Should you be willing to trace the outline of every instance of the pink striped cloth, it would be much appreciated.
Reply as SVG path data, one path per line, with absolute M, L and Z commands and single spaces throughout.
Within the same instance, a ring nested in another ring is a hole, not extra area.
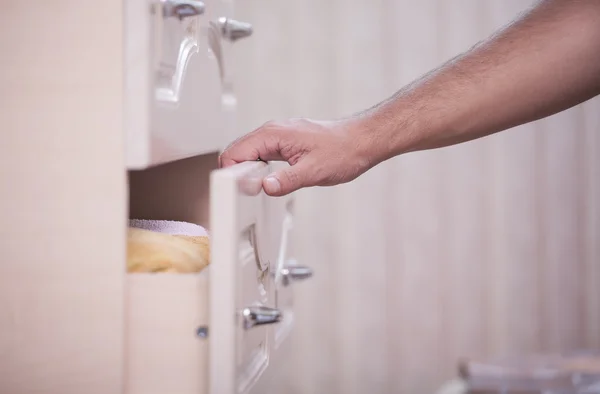
M 130 227 L 142 229 L 162 233 L 176 235 L 199 236 L 209 236 L 208 231 L 202 226 L 195 224 L 186 222 L 163 220 L 129 219 L 129 225 Z

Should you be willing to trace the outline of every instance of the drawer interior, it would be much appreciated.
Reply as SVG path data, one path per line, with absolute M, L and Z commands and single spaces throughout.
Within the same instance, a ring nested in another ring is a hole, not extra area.
M 179 235 L 161 234 L 135 229 L 129 229 L 128 271 L 137 273 L 142 272 L 159 272 L 196 273 L 208 266 L 209 262 L 210 243 L 207 237 L 192 237 L 184 236 L 191 230 L 193 235 L 206 235 L 202 229 L 195 229 L 194 225 L 202 226 L 206 231 L 210 231 L 210 175 L 217 167 L 218 155 L 214 153 L 189 158 L 141 170 L 129 171 L 129 219 L 146 220 L 151 222 L 136 223 L 143 228 L 151 224 L 157 225 L 156 221 L 169 221 L 169 229 L 152 229 L 167 232 L 176 231 Z M 186 225 L 173 224 L 173 221 L 186 223 Z
M 189 158 L 142 170 L 129 171 L 129 217 L 137 219 L 173 220 L 198 224 L 210 230 L 209 215 L 210 201 L 210 173 L 218 167 L 218 153 L 213 153 Z
M 161 394 L 169 392 L 196 394 L 208 392 L 209 357 L 207 336 L 210 328 L 209 301 L 209 270 L 205 267 L 201 272 L 185 273 L 128 273 L 126 284 L 126 311 L 125 394 Z M 210 231 L 210 173 L 217 168 L 218 155 L 214 153 L 190 158 L 145 169 L 128 172 L 129 190 L 129 219 L 180 221 L 199 225 Z

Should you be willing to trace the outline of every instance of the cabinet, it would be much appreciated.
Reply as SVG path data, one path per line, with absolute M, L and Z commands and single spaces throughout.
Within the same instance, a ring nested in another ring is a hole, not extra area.
M 273 375 L 286 357 L 276 338 L 283 338 L 275 326 L 290 326 L 289 309 L 280 308 L 280 295 L 289 290 L 280 279 L 288 260 L 285 232 L 289 199 L 270 198 L 261 191 L 260 181 L 273 164 L 248 162 L 223 170 L 216 169 L 216 156 L 233 134 L 235 107 L 234 81 L 227 68 L 228 51 L 235 50 L 235 41 L 248 33 L 249 26 L 234 20 L 232 1 L 183 2 L 138 0 L 86 2 L 68 0 L 61 2 L 9 3 L 0 15 L 2 63 L 0 162 L 2 189 L 0 250 L 3 256 L 0 266 L 0 393 L 175 393 L 188 394 L 266 393 Z M 128 274 L 125 269 L 127 218 L 182 220 L 206 226 L 211 236 L 211 265 L 199 274 Z

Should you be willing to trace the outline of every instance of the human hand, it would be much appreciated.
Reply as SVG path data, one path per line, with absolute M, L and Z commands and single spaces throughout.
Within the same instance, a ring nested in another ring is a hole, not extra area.
M 286 161 L 290 166 L 269 175 L 263 181 L 263 188 L 270 196 L 283 196 L 304 187 L 319 186 L 331 186 L 351 181 L 369 169 L 375 164 L 368 139 L 356 121 L 317 121 L 305 119 L 292 119 L 281 122 L 269 122 L 232 143 L 219 157 L 219 167 L 226 167 L 245 161 Z

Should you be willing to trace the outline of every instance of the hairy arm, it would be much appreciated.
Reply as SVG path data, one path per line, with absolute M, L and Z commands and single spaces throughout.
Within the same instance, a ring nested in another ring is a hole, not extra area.
M 600 93 L 600 0 L 542 0 L 524 14 L 489 38 L 397 92 L 394 96 L 361 113 L 341 120 L 321 122 L 305 119 L 294 119 L 281 122 L 269 122 L 235 142 L 221 154 L 220 164 L 225 167 L 239 162 L 258 159 L 287 161 L 291 166 L 270 175 L 263 182 L 264 190 L 271 195 L 284 195 L 303 187 L 334 185 L 350 181 L 384 160 L 408 152 L 438 148 L 475 139 L 551 115 L 587 100 Z
M 544 0 L 488 39 L 403 89 L 391 98 L 356 116 L 356 123 L 368 136 L 369 145 L 378 147 L 377 153 L 372 154 L 375 163 L 406 152 L 430 149 L 451 145 L 478 138 L 551 115 L 583 102 L 600 93 L 600 0 Z

